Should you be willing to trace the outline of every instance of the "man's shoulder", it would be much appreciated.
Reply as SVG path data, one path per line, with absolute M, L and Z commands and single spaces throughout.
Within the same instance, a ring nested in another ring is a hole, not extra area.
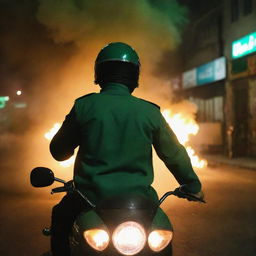
M 150 106 L 148 107 L 158 108 L 156 109 L 160 110 L 160 106 L 152 102 L 141 98 L 137 98 L 140 102 L 144 104 Z
M 75 102 L 82 101 L 80 100 L 86 99 L 93 95 L 96 95 L 98 93 L 88 93 L 90 94 L 86 94 L 76 99 Z

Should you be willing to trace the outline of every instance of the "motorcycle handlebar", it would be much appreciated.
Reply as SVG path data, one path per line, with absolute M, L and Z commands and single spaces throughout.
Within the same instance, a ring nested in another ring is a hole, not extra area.
M 63 187 L 59 187 L 55 188 L 52 189 L 51 194 L 65 192 L 69 191 L 68 190 L 68 188 L 64 186 Z
M 181 195 L 180 193 L 179 195 L 175 192 L 177 191 L 170 191 L 168 192 L 167 192 L 161 197 L 159 201 L 159 205 L 161 205 L 164 200 L 169 196 L 172 195 L 177 196 L 177 197 L 186 199 L 190 201 L 195 201 L 203 203 L 206 203 L 204 199 L 202 198 L 197 197 L 192 194 L 185 193 L 179 192 L 183 194 Z
M 55 188 L 52 189 L 51 194 L 65 192 L 69 192 L 74 191 L 78 192 L 81 196 L 83 198 L 84 198 L 87 203 L 94 208 L 96 206 L 92 203 L 91 203 L 89 199 L 85 196 L 78 190 L 74 187 L 73 180 L 66 182 L 57 178 L 54 180 L 64 183 L 64 186 Z M 203 198 L 196 197 L 195 195 L 187 193 L 185 193 L 179 189 L 178 193 L 177 190 L 176 188 L 176 190 L 167 192 L 161 197 L 159 201 L 159 205 L 161 205 L 164 200 L 169 196 L 172 195 L 177 196 L 177 197 L 186 199 L 190 201 L 195 201 L 203 203 L 206 203 Z
M 163 204 L 162 203 L 168 196 L 173 195 L 174 195 L 174 191 L 168 191 L 170 192 L 166 192 L 159 200 L 159 205 Z
M 70 192 L 77 192 L 91 207 L 95 208 L 97 206 L 94 204 L 85 196 L 77 189 L 75 187 L 73 183 L 73 180 L 70 181 L 65 183 L 64 186 L 55 188 L 52 189 L 51 194 L 65 192 L 69 193 Z

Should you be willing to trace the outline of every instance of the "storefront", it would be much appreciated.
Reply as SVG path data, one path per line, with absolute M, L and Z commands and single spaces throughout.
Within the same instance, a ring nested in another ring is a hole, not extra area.
M 232 103 L 229 110 L 230 117 L 229 123 L 233 125 L 232 144 L 232 156 L 236 157 L 247 156 L 256 157 L 256 32 L 255 32 L 237 40 L 232 43 L 232 59 L 230 67 L 230 80 L 229 87 Z
M 223 111 L 225 94 L 225 83 L 224 81 L 226 77 L 226 61 L 225 57 L 221 57 L 205 64 L 187 71 L 182 74 L 182 84 L 183 92 L 188 99 L 196 104 L 198 108 L 197 116 L 197 120 L 199 124 L 200 130 L 198 135 L 194 142 L 201 151 L 207 151 L 213 153 L 220 153 L 224 152 L 223 141 L 224 119 Z

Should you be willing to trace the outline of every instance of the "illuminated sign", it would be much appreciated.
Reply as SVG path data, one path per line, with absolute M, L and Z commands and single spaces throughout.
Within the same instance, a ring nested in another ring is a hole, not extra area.
M 226 78 L 226 61 L 225 57 L 221 57 L 198 67 L 185 72 L 182 75 L 182 84 L 184 89 L 190 88 L 195 86 L 202 85 L 218 81 Z
M 238 58 L 247 55 L 251 53 L 256 52 L 256 32 L 255 32 L 237 40 L 232 43 L 232 58 Z
M 9 101 L 9 97 L 7 96 L 0 96 L 0 109 L 5 107 L 6 103 L 6 101 Z
M 226 66 L 225 57 L 221 57 L 211 62 L 205 64 L 197 68 L 197 85 L 201 85 L 206 84 L 224 79 L 226 76 Z

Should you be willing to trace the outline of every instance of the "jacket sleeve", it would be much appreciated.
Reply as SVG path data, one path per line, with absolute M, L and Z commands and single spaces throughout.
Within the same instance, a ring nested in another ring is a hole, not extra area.
M 164 162 L 167 167 L 174 176 L 180 185 L 185 185 L 185 187 L 189 193 L 198 193 L 201 189 L 201 184 L 197 176 L 192 167 L 190 159 L 184 146 L 179 143 L 176 136 L 167 123 L 162 115 L 160 113 L 160 118 L 159 125 L 155 132 L 153 140 L 153 145 L 159 158 Z
M 78 125 L 75 114 L 75 107 L 73 107 L 70 112 L 66 117 L 61 127 L 51 141 L 50 146 L 50 151 L 53 157 L 58 161 L 62 161 L 67 159 L 73 155 L 74 154 L 74 150 L 79 144 L 79 130 Z

